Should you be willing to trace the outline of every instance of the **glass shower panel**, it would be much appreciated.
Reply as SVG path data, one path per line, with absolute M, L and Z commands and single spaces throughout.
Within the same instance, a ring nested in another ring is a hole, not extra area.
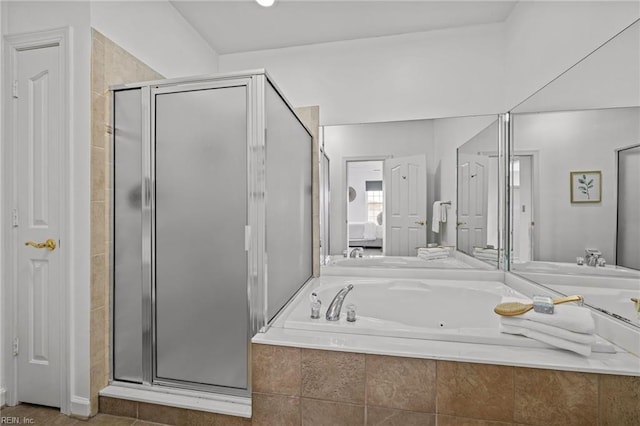
M 117 167 L 114 172 L 114 248 L 113 333 L 113 375 L 116 380 L 130 381 L 141 383 L 143 378 L 142 365 L 142 197 L 142 131 L 143 122 L 141 103 L 141 89 L 114 92 L 115 109 L 114 116 L 114 160 Z
M 266 150 L 266 248 L 268 259 L 267 294 L 267 317 L 270 321 L 295 293 L 312 275 L 312 139 L 308 132 L 271 85 L 267 83 L 265 96 L 267 137 Z
M 155 376 L 157 381 L 186 382 L 243 389 L 247 388 L 248 296 L 247 291 L 247 255 L 245 249 L 245 229 L 247 219 L 247 94 L 244 86 L 156 94 L 155 107 L 155 295 L 156 365 Z

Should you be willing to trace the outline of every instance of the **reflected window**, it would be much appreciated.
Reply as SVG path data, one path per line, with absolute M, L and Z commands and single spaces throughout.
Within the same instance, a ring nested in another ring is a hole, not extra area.
M 367 192 L 367 212 L 368 222 L 372 222 L 377 223 L 378 215 L 382 212 L 383 208 L 383 191 L 379 190 L 372 190 Z

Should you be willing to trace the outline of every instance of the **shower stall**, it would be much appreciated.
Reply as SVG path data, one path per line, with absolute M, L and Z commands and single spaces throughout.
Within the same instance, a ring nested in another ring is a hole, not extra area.
M 264 70 L 203 77 L 112 86 L 113 127 L 111 286 L 111 380 L 150 386 L 167 386 L 243 396 L 250 396 L 250 338 L 265 327 L 312 274 L 312 137 Z

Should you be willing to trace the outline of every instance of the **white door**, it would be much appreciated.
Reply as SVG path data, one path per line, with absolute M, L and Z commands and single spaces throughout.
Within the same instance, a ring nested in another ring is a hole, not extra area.
M 17 51 L 15 77 L 17 89 L 13 94 L 17 114 L 16 141 L 18 154 L 17 173 L 17 263 L 17 341 L 13 352 L 17 359 L 17 394 L 18 401 L 60 407 L 60 316 L 65 313 L 58 312 L 61 285 L 59 281 L 59 246 L 59 240 L 58 151 L 60 140 L 60 84 L 58 46 Z M 50 240 L 48 248 L 36 245 Z
M 458 192 L 457 215 L 457 248 L 468 254 L 473 254 L 473 247 L 485 247 L 487 239 L 487 231 L 488 157 L 459 153 L 458 162 Z
M 416 256 L 418 247 L 424 247 L 426 243 L 426 161 L 425 155 L 404 157 L 385 160 L 384 169 L 385 217 L 385 255 L 392 256 Z

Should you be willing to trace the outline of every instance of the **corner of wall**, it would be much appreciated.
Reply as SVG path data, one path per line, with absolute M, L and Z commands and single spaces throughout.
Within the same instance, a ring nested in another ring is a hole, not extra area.
M 70 415 L 77 418 L 84 419 L 88 419 L 91 414 L 91 410 L 90 399 L 76 396 L 72 396 L 70 400 Z

